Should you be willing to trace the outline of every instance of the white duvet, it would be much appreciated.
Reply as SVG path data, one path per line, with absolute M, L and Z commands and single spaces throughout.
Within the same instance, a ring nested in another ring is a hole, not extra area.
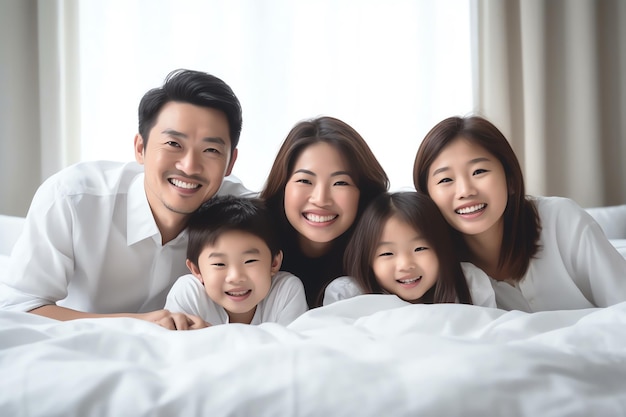
M 268 323 L 257 326 L 232 324 L 185 332 L 168 331 L 150 323 L 131 319 L 94 319 L 60 322 L 24 313 L 0 312 L 0 416 L 290 416 L 533 416 L 626 416 L 626 302 L 606 309 L 533 313 L 510 312 L 467 305 L 408 305 L 394 296 L 364 295 L 307 312 L 287 328 Z

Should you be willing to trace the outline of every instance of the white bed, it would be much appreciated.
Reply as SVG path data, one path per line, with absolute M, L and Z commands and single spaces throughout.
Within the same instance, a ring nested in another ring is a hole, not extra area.
M 547 312 L 530 314 L 462 305 L 408 305 L 394 296 L 366 295 L 307 312 L 286 328 L 269 322 L 260 326 L 228 325 L 187 332 L 171 332 L 150 323 L 131 319 L 97 319 L 60 322 L 24 313 L 0 312 L 0 416 L 325 416 L 611 416 L 626 416 L 626 302 L 604 309 Z M 612 242 L 625 254 L 626 246 L 626 206 L 622 206 L 623 219 L 614 213 L 607 216 Z M 609 212 L 603 208 L 596 219 Z

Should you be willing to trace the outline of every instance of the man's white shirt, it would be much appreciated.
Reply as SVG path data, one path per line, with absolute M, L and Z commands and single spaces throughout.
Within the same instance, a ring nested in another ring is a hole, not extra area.
M 35 194 L 22 232 L 13 249 L 8 270 L 0 284 L 0 308 L 15 311 L 28 311 L 44 305 L 53 304 L 91 313 L 139 313 L 162 309 L 168 292 L 177 278 L 188 272 L 185 264 L 187 241 L 186 230 L 164 246 L 145 194 L 143 167 L 135 162 L 125 163 L 105 161 L 79 163 L 58 172 L 43 183 Z M 225 178 L 218 194 L 231 194 L 249 197 L 257 195 L 246 189 L 237 178 L 232 176 Z

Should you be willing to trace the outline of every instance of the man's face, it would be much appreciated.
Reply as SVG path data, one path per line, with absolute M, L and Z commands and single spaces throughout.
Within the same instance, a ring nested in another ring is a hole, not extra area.
M 204 202 L 216 194 L 225 176 L 230 174 L 237 155 L 236 148 L 232 154 L 228 120 L 222 111 L 180 102 L 168 102 L 163 107 L 149 135 L 147 146 L 139 133 L 135 138 L 135 154 L 137 162 L 144 165 L 145 177 L 145 189 L 149 204 L 159 227 L 178 224 Z

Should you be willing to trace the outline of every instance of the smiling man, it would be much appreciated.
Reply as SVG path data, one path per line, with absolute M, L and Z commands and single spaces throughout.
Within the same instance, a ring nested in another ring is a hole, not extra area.
M 170 329 L 202 328 L 207 324 L 199 317 L 163 310 L 166 296 L 174 281 L 186 272 L 187 218 L 204 202 L 217 194 L 254 195 L 234 177 L 229 177 L 237 157 L 237 147 L 242 125 L 242 113 L 239 101 L 229 86 L 220 79 L 209 74 L 190 70 L 177 70 L 168 75 L 162 87 L 152 89 L 145 94 L 139 105 L 139 131 L 134 140 L 135 162 L 126 163 L 101 161 L 79 163 L 57 173 L 44 182 L 35 195 L 28 213 L 24 230 L 13 250 L 8 273 L 0 284 L 0 309 L 26 311 L 61 320 L 101 317 L 131 317 L 151 321 Z

